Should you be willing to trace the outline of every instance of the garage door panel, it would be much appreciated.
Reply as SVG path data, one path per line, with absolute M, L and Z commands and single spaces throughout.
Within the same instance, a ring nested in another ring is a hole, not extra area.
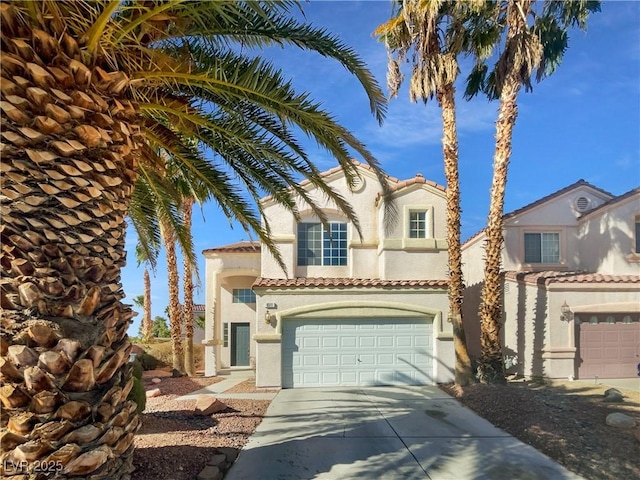
M 603 321 L 599 323 L 580 323 L 579 328 L 579 359 L 578 374 L 579 378 L 618 378 L 635 376 L 637 371 L 637 364 L 640 359 L 640 324 L 637 320 L 630 323 L 617 322 L 613 323 Z
M 357 339 L 354 337 L 345 337 L 340 339 L 340 343 L 343 348 L 355 348 L 356 346 Z
M 364 348 L 370 348 L 375 347 L 376 343 L 376 341 L 375 337 L 371 336 L 360 336 L 359 339 L 359 347 Z
M 283 319 L 283 387 L 308 386 L 339 386 L 414 384 L 432 384 L 432 321 L 405 319 L 357 319 L 323 320 L 317 319 L 295 320 Z

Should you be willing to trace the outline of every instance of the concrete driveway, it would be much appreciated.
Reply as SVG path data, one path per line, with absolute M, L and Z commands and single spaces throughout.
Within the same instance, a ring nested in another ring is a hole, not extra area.
M 273 400 L 264 419 L 227 474 L 224 480 L 286 480 L 320 479 L 331 480 L 358 479 L 393 480 L 426 479 L 546 480 L 579 478 L 531 447 L 508 435 L 474 413 L 436 387 L 421 386 L 417 387 L 320 388 L 282 390 Z

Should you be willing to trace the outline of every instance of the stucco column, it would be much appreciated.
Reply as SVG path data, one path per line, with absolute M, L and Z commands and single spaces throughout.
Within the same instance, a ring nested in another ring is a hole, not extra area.
M 206 271 L 206 277 L 210 282 L 207 286 L 205 297 L 206 306 L 205 315 L 205 339 L 202 341 L 205 346 L 205 377 L 217 376 L 217 359 L 219 356 L 217 351 L 219 347 L 217 340 L 219 340 L 215 327 L 218 322 L 216 320 L 219 315 L 218 308 L 216 308 L 216 301 L 218 296 L 219 282 L 219 276 L 220 270 L 216 270 L 211 272 Z

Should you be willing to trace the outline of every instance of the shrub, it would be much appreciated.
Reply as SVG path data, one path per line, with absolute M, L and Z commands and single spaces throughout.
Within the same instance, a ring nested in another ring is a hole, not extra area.
M 173 363 L 173 358 L 171 342 L 164 342 L 160 343 L 154 343 L 147 346 L 146 353 L 154 357 L 155 357 L 161 366 L 171 366 Z
M 141 365 L 144 370 L 155 370 L 161 366 L 161 362 L 154 356 L 146 352 L 137 357 L 136 361 L 137 360 Z
M 136 413 L 142 413 L 146 406 L 146 392 L 142 380 L 134 376 L 133 381 L 133 386 L 128 396 L 128 400 L 132 400 L 137 404 Z
M 143 371 L 144 370 L 143 366 L 140 361 L 137 358 L 132 364 L 132 373 L 134 377 L 140 380 L 142 379 Z

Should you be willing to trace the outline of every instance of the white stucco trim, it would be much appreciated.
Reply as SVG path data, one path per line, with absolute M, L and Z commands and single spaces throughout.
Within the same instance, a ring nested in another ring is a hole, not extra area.
M 587 305 L 578 305 L 574 307 L 570 307 L 573 313 L 640 313 L 640 303 L 636 302 L 620 302 L 616 303 L 595 304 Z

